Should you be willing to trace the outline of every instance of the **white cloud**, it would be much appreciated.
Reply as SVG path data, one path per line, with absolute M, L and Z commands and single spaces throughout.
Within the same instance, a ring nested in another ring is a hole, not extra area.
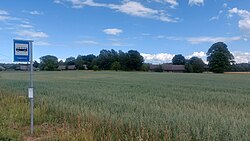
M 158 35 L 160 36 L 155 37 L 159 39 L 164 39 L 176 41 L 186 41 L 192 44 L 210 43 L 221 42 L 228 42 L 241 40 L 244 38 L 240 36 L 228 37 L 206 37 L 208 36 L 200 37 L 182 37 L 168 36 Z
M 128 2 L 127 2 L 121 5 L 121 6 L 117 9 L 121 12 L 131 15 L 135 16 L 144 17 L 152 16 L 158 13 L 158 12 L 159 11 L 155 10 L 145 7 L 141 4 L 137 2 L 134 2 L 130 1 Z
M 45 41 L 36 41 L 35 40 L 34 45 L 39 46 L 50 46 L 51 44 Z
M 227 2 L 226 4 L 225 2 L 223 5 L 223 8 L 227 8 L 228 6 Z
M 233 56 L 234 55 L 236 63 L 246 63 L 250 62 L 250 52 L 245 52 L 235 51 L 237 52 L 232 52 Z
M 76 41 L 77 44 L 85 44 L 94 45 L 98 45 L 99 43 L 95 41 L 91 40 L 83 40 L 81 41 Z
M 43 15 L 43 12 L 39 12 L 35 10 L 36 11 L 30 11 L 29 13 L 32 15 Z
M 102 31 L 106 34 L 111 35 L 118 35 L 122 33 L 123 31 L 120 29 L 115 28 L 111 28 L 109 29 L 105 29 Z
M 4 10 L 0 10 L 0 15 L 9 15 L 9 13 L 8 12 Z
M 186 58 L 197 57 L 201 58 L 206 57 L 206 53 L 202 51 L 200 52 L 195 52 L 191 55 L 190 55 Z
M 33 28 L 33 26 L 28 24 L 20 24 L 19 26 L 23 28 Z
M 185 57 L 185 58 L 189 59 L 193 57 L 197 57 L 202 59 L 204 63 L 208 64 L 207 60 L 207 56 L 205 52 L 201 51 L 199 52 L 194 52 L 194 53 L 190 55 Z
M 15 34 L 23 37 L 24 38 L 46 38 L 49 36 L 47 34 L 43 32 L 39 32 L 30 30 L 22 30 L 15 33 Z
M 23 11 L 21 12 L 26 13 L 33 15 L 43 15 L 45 13 L 37 11 L 36 10 L 32 11 L 23 10 Z
M 166 2 L 174 6 L 177 6 L 178 4 L 177 0 L 163 0 Z
M 176 1 L 178 0 L 152 0 L 152 1 L 160 3 L 167 3 L 171 5 L 170 7 L 173 8 L 176 6 L 177 6 L 180 4 Z
M 229 17 L 232 17 L 233 14 L 236 14 L 241 17 L 241 18 L 238 23 L 238 27 L 244 32 L 248 34 L 250 34 L 250 12 L 246 10 L 242 10 L 237 8 L 233 8 L 229 10 L 228 9 L 229 15 Z
M 214 16 L 210 18 L 209 21 L 218 20 L 219 20 L 219 16 Z
M 187 41 L 193 44 L 207 43 L 207 42 L 211 43 L 220 42 L 226 42 L 237 41 L 242 39 L 242 37 L 238 36 L 234 36 L 236 37 L 192 37 L 186 38 Z
M 3 21 L 11 19 L 11 17 L 4 15 L 0 15 L 0 21 Z
M 219 20 L 220 16 L 223 12 L 223 10 L 221 10 L 219 11 L 217 16 L 214 16 L 209 19 L 209 21 Z
M 62 1 L 58 0 L 54 0 L 54 3 L 58 4 L 62 4 Z
M 189 0 L 188 4 L 192 6 L 194 5 L 201 6 L 199 5 L 204 5 L 204 0 Z
M 143 56 L 146 63 L 159 64 L 170 62 L 172 61 L 172 58 L 176 55 L 172 54 L 164 53 L 155 54 L 151 54 L 141 53 L 142 57 Z
M 94 2 L 94 0 L 67 0 L 67 2 L 71 2 L 73 8 L 81 8 L 85 6 L 99 7 L 103 7 L 118 11 L 119 12 L 127 14 L 133 16 L 141 17 L 159 20 L 165 22 L 177 22 L 178 20 L 178 18 L 173 18 L 168 15 L 165 11 L 161 10 L 157 10 L 150 8 L 146 7 L 139 2 L 126 0 L 122 1 L 122 4 L 110 4 L 104 3 Z M 175 1 L 177 0 L 166 0 L 164 1 L 175 5 L 179 4 Z M 53 2 L 58 3 L 62 3 L 62 0 L 56 0 Z

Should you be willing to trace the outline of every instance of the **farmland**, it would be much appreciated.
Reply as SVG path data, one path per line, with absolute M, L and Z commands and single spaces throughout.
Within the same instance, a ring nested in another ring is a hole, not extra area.
M 34 72 L 35 99 L 35 124 L 37 125 L 35 136 L 39 138 L 43 133 L 43 129 L 46 124 L 46 130 L 51 130 L 50 134 L 46 134 L 48 138 L 94 140 L 141 140 L 139 139 L 151 140 L 250 140 L 250 75 L 244 74 L 190 74 L 134 72 L 122 72 L 102 71 L 98 72 L 86 71 L 66 71 L 62 72 Z M 28 133 L 20 131 L 29 129 L 29 110 L 27 97 L 28 77 L 28 72 L 0 72 L 0 112 L 3 113 L 0 118 L 3 122 L 0 126 L 0 131 L 10 138 L 23 139 Z M 14 122 L 16 130 L 12 130 Z M 11 108 L 12 110 L 6 111 L 6 108 Z M 0 133 L 0 138 L 5 135 Z M 69 135 L 63 138 L 63 134 Z

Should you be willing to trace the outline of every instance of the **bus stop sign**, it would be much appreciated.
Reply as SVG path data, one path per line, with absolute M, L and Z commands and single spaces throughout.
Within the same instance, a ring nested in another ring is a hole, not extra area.
M 30 49 L 29 51 L 30 45 L 30 41 L 20 40 L 14 40 L 14 62 L 29 62 L 30 60 Z

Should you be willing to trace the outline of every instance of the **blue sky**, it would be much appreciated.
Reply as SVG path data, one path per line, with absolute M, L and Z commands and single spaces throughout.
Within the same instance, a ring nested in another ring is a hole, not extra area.
M 13 62 L 13 39 L 30 39 L 34 40 L 34 57 L 37 61 L 41 56 L 50 54 L 62 59 L 72 56 L 91 54 L 98 55 L 101 49 L 110 49 L 126 51 L 133 49 L 138 51 L 143 55 L 146 62 L 159 63 L 169 62 L 175 54 L 182 54 L 187 58 L 194 56 L 198 56 L 206 60 L 205 54 L 210 46 L 215 42 L 222 41 L 226 43 L 229 49 L 234 55 L 238 63 L 246 62 L 250 62 L 250 0 L 104 0 L 21 0 L 1 0 L 0 5 L 0 62 Z

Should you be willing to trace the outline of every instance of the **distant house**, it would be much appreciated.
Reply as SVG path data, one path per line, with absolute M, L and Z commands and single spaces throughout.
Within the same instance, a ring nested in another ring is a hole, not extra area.
M 30 65 L 20 64 L 21 65 L 17 65 L 15 69 L 16 70 L 22 71 L 26 71 L 30 70 Z
M 185 65 L 177 65 L 167 64 L 163 64 L 162 67 L 164 71 L 169 72 L 185 72 L 186 68 L 185 70 Z
M 149 71 L 153 72 L 157 70 L 155 69 L 157 69 L 161 66 L 159 65 L 150 64 L 149 69 Z
M 2 66 L 0 66 L 0 71 L 2 71 L 7 70 Z
M 70 65 L 66 67 L 68 68 L 66 69 L 71 70 L 76 70 L 76 66 L 74 65 Z
M 155 65 L 151 64 L 149 70 L 151 71 L 155 71 L 160 68 L 164 71 L 167 72 L 185 72 L 185 65 L 175 65 L 169 64 Z
M 66 66 L 64 65 L 59 65 L 58 70 L 63 71 L 61 70 L 66 70 Z

